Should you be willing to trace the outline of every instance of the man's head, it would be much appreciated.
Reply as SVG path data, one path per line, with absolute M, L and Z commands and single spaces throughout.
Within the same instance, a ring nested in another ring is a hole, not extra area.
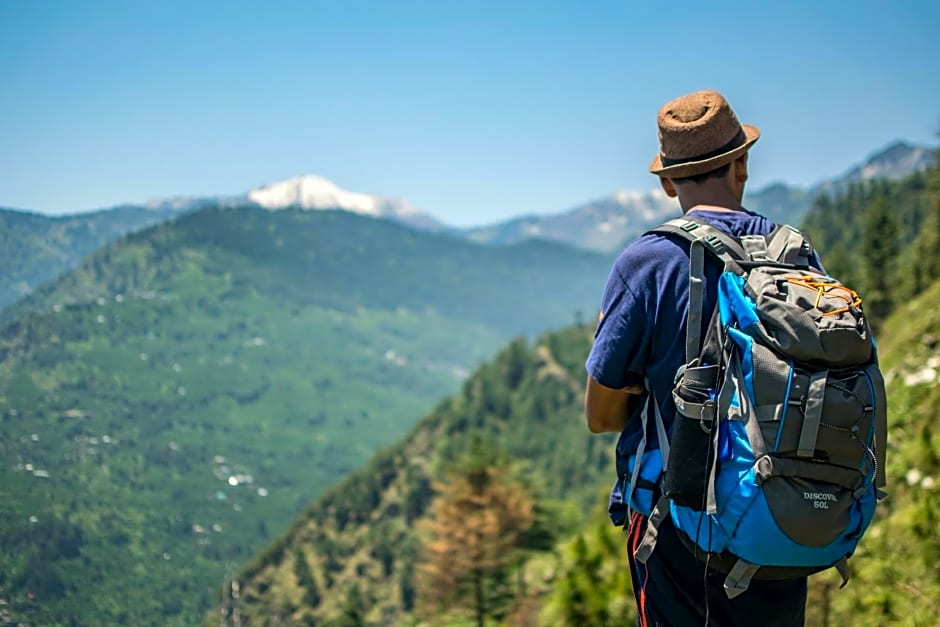
M 660 151 L 654 158 L 650 166 L 650 172 L 660 177 L 664 189 L 669 196 L 679 196 L 681 201 L 685 191 L 700 196 L 710 192 L 723 193 L 731 192 L 740 203 L 747 178 L 747 152 L 760 136 L 760 130 L 753 126 L 740 124 L 730 106 L 720 93 L 709 90 L 703 90 L 677 98 L 663 105 L 658 114 Z

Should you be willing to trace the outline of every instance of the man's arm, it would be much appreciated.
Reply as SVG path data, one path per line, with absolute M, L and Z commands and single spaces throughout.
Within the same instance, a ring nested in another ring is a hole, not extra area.
M 650 253 L 640 239 L 626 248 L 617 259 L 609 275 L 602 300 L 601 311 L 591 350 L 585 365 L 588 377 L 585 394 L 585 416 L 588 429 L 593 433 L 622 432 L 637 401 L 636 395 L 644 394 L 643 375 L 646 371 L 652 332 L 652 322 L 655 316 L 649 305 L 655 301 L 656 272 L 659 266 L 659 256 Z
M 592 433 L 621 432 L 626 425 L 631 404 L 635 396 L 643 393 L 643 387 L 639 385 L 633 385 L 620 389 L 608 388 L 588 375 L 585 393 L 585 415 L 588 428 Z

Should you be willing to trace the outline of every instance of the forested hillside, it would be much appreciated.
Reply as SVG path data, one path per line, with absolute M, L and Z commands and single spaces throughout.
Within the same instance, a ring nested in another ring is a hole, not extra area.
M 472 625 L 478 606 L 472 594 L 451 596 L 446 610 L 433 602 L 442 591 L 420 576 L 441 541 L 452 556 L 467 551 L 467 543 L 448 545 L 440 528 L 466 530 L 470 517 L 436 519 L 434 502 L 452 502 L 463 477 L 473 476 L 473 468 L 452 463 L 481 439 L 490 445 L 489 466 L 498 470 L 507 458 L 518 462 L 515 482 L 524 486 L 537 513 L 510 549 L 502 547 L 507 558 L 484 579 L 486 620 L 508 625 L 597 626 L 630 623 L 634 616 L 622 531 L 610 526 L 603 508 L 612 471 L 612 439 L 588 434 L 581 414 L 582 357 L 589 345 L 589 330 L 577 328 L 545 337 L 529 348 L 515 342 L 466 382 L 460 394 L 436 408 L 399 446 L 386 450 L 308 509 L 287 532 L 233 578 L 239 592 L 233 599 L 230 580 L 222 606 L 228 621 L 237 614 L 246 625 L 311 624 L 342 625 Z M 940 408 L 940 313 L 940 283 L 888 319 L 882 331 L 884 368 L 888 374 L 890 407 L 889 497 L 851 565 L 853 581 L 840 591 L 838 576 L 827 572 L 812 579 L 808 625 L 934 625 L 940 586 L 940 444 L 932 422 Z M 489 537 L 481 524 L 482 538 L 495 544 L 506 532 Z M 483 493 L 479 498 L 493 511 L 500 511 Z M 452 558 L 451 570 L 461 568 Z
M 918 173 L 900 181 L 881 180 L 850 185 L 846 190 L 832 197 L 822 196 L 813 205 L 803 226 L 822 255 L 827 270 L 864 294 L 866 311 L 877 320 L 882 319 L 896 306 L 920 294 L 940 276 L 937 252 L 940 247 L 940 206 L 937 199 L 940 188 L 940 172 L 936 167 L 925 173 Z
M 78 265 L 87 256 L 102 246 L 115 240 L 127 233 L 170 218 L 174 214 L 169 211 L 156 211 L 138 207 L 122 207 L 77 215 L 55 217 L 0 208 L 0 263 L 2 267 L 0 274 L 0 309 L 9 305 L 46 282 L 50 281 Z
M 470 378 L 457 395 L 437 406 L 399 445 L 387 449 L 312 505 L 286 533 L 238 573 L 239 598 L 224 601 L 230 617 L 235 611 L 250 625 L 305 624 L 406 624 L 407 616 L 417 608 L 422 590 L 416 579 L 422 555 L 422 534 L 414 532 L 419 521 L 426 521 L 435 495 L 473 472 L 458 461 L 476 445 L 489 452 L 488 464 L 501 469 L 501 458 L 516 462 L 515 481 L 523 485 L 535 508 L 534 519 L 514 548 L 519 558 L 533 551 L 545 551 L 596 505 L 597 490 L 611 469 L 613 438 L 589 435 L 582 416 L 583 360 L 592 338 L 589 329 L 580 327 L 543 337 L 531 346 L 517 339 Z M 508 575 L 508 568 L 520 574 L 521 559 L 510 561 L 485 581 L 485 595 L 492 600 L 489 617 L 504 618 L 525 609 L 516 597 L 530 583 Z M 465 599 L 454 605 L 463 608 Z
M 609 260 L 559 245 L 534 242 L 496 250 L 450 238 L 418 233 L 392 223 L 343 213 L 228 209 L 197 212 L 133 235 L 91 257 L 82 267 L 24 301 L 0 333 L 0 561 L 0 597 L 16 618 L 30 625 L 193 624 L 211 604 L 225 577 L 286 527 L 305 505 L 402 434 L 439 398 L 458 389 L 462 378 L 510 337 L 568 323 L 581 311 L 593 309 Z
M 223 596 L 223 623 L 237 617 L 245 624 L 383 625 L 387 624 L 470 625 L 474 624 L 604 626 L 633 621 L 629 576 L 624 562 L 622 532 L 607 524 L 603 511 L 606 488 L 612 478 L 611 439 L 589 436 L 582 419 L 583 360 L 591 343 L 588 329 L 574 328 L 544 337 L 530 347 L 516 341 L 466 382 L 460 394 L 436 407 L 399 446 L 390 448 L 310 507 L 294 526 L 232 579 Z M 834 198 L 822 197 L 812 208 L 806 224 L 830 269 L 860 288 L 876 327 L 889 392 L 888 498 L 851 565 L 853 579 L 844 591 L 830 572 L 811 579 L 809 625 L 934 625 L 940 607 L 940 441 L 932 423 L 940 408 L 940 286 L 938 279 L 940 208 L 940 169 L 896 183 L 874 182 L 852 186 Z M 481 440 L 492 450 L 488 462 L 461 460 Z M 468 551 L 475 557 L 451 560 L 455 573 L 444 574 L 438 556 Z M 494 512 L 489 523 L 478 512 L 485 507 Z M 499 541 L 504 537 L 517 538 L 509 547 Z

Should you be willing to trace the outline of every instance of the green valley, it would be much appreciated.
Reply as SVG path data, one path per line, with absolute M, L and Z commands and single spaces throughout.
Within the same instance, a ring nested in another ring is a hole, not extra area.
M 84 265 L 4 313 L 10 321 L 0 332 L 0 505 L 0 595 L 14 617 L 27 624 L 193 624 L 214 601 L 223 581 L 317 496 L 407 430 L 435 399 L 457 390 L 465 375 L 507 339 L 570 322 L 578 311 L 592 310 L 610 260 L 559 245 L 535 242 L 504 248 L 482 247 L 447 237 L 415 232 L 394 223 L 337 212 L 268 211 L 246 208 L 202 210 L 133 235 L 93 255 Z

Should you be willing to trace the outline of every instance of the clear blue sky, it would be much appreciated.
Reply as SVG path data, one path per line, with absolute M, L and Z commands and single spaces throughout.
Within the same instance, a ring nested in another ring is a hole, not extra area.
M 304 173 L 322 174 L 350 190 L 409 198 L 418 207 L 456 225 L 484 223 L 523 213 L 555 212 L 620 189 L 650 190 L 657 182 L 645 170 L 656 148 L 655 112 L 667 99 L 705 86 L 723 91 L 743 120 L 760 126 L 764 135 L 752 152 L 752 184 L 756 187 L 777 180 L 804 185 L 841 172 L 895 138 L 935 145 L 940 113 L 940 2 L 629 2 L 358 2 L 354 0 L 311 2 L 166 1 L 141 2 L 0 0 L 0 205 L 61 213 L 169 196 L 243 192 L 254 186 Z

